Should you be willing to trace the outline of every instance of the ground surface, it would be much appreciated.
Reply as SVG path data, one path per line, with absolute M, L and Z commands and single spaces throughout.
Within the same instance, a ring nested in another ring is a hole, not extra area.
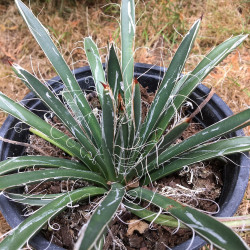
M 196 19 L 203 15 L 203 19 L 199 34 L 193 49 L 185 71 L 192 69 L 211 48 L 233 35 L 250 32 L 250 6 L 246 1 L 214 0 L 200 1 L 196 3 L 190 0 L 185 1 L 177 0 L 166 1 L 162 0 L 139 1 L 136 16 L 140 19 L 137 25 L 137 36 L 135 61 L 167 66 L 182 37 Z M 31 7 L 33 11 L 52 34 L 60 47 L 67 62 L 71 65 L 71 69 L 88 65 L 82 47 L 82 37 L 91 36 L 97 43 L 103 56 L 106 52 L 106 45 L 110 35 L 119 44 L 119 26 L 115 18 L 119 18 L 119 8 L 115 5 L 105 5 L 112 2 L 108 0 L 82 1 L 84 0 L 67 1 L 45 1 L 32 1 Z M 12 98 L 19 101 L 29 92 L 22 83 L 13 76 L 8 61 L 17 63 L 27 70 L 34 71 L 40 78 L 49 79 L 56 74 L 46 60 L 42 52 L 29 33 L 14 4 L 10 1 L 0 0 L 0 90 Z M 250 105 L 250 56 L 249 52 L 250 44 L 249 39 L 221 63 L 203 83 L 209 87 L 213 87 L 218 94 L 230 107 L 235 113 Z M 250 185 L 244 199 L 237 213 L 241 215 L 249 214 Z M 10 230 L 8 226 L 0 214 L 0 235 Z M 243 232 L 242 236 L 250 245 L 250 234 Z M 6 115 L 0 112 L 0 122 L 2 125 Z M 244 131 L 250 136 L 250 127 Z M 28 4 L 29 0 L 24 2 Z

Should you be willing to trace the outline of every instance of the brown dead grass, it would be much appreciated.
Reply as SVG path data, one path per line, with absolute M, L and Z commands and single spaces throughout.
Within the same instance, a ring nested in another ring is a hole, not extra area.
M 199 17 L 204 14 L 200 31 L 186 69 L 187 72 L 196 65 L 211 48 L 233 35 L 250 32 L 250 5 L 246 1 L 216 0 L 187 1 L 175 0 L 150 0 L 148 1 L 140 1 L 138 5 L 137 16 L 142 18 L 138 22 L 135 61 L 167 66 L 182 37 L 174 31 L 174 27 L 183 35 L 190 25 Z M 80 0 L 76 1 L 64 1 L 64 6 L 56 5 L 54 1 L 49 1 L 46 6 L 42 1 L 32 1 L 31 8 L 41 21 L 53 34 L 53 38 L 57 41 L 66 60 L 70 64 L 72 69 L 87 65 L 86 59 L 82 46 L 82 38 L 89 35 L 96 41 L 104 58 L 106 51 L 105 47 L 110 34 L 119 45 L 119 26 L 115 18 L 119 18 L 119 8 L 114 5 L 103 5 L 111 1 L 89 1 Z M 16 8 L 13 4 L 6 5 L 6 1 L 0 1 L 0 90 L 15 100 L 20 101 L 28 92 L 27 88 L 17 79 L 12 74 L 8 61 L 13 61 L 30 71 L 32 71 L 41 78 L 48 79 L 56 75 L 52 68 L 30 34 Z M 214 88 L 216 93 L 227 103 L 235 113 L 250 105 L 250 59 L 249 50 L 250 44 L 249 39 L 220 64 L 204 82 L 207 86 Z M 249 214 L 250 188 L 249 184 L 244 201 L 239 209 L 238 214 Z M 0 214 L 0 236 L 10 229 Z M 250 235 L 243 232 L 242 237 L 250 244 Z M 0 112 L 0 125 L 4 120 L 6 115 Z M 250 127 L 244 130 L 250 136 Z

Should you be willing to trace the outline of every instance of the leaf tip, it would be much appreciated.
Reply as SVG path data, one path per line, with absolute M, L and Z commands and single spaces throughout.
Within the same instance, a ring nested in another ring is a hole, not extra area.
M 106 84 L 102 82 L 100 82 L 104 88 L 105 90 L 109 90 L 109 88 L 108 84 Z
M 137 78 L 135 76 L 134 81 L 135 86 L 137 84 L 139 84 L 139 82 Z
M 109 32 L 109 43 L 112 44 L 113 42 L 113 40 L 111 32 Z
M 8 61 L 9 65 L 12 66 L 13 66 L 13 62 L 9 60 Z
M 120 111 L 124 111 L 124 105 L 122 96 L 120 92 L 118 94 L 118 104 Z

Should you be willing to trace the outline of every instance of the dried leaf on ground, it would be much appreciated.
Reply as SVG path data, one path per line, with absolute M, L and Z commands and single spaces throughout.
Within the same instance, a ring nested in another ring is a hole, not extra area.
M 135 220 L 129 220 L 128 223 L 129 223 L 128 225 L 127 236 L 129 236 L 133 235 L 134 231 L 138 231 L 141 235 L 142 234 L 144 233 L 147 228 L 148 230 L 149 224 L 143 221 Z

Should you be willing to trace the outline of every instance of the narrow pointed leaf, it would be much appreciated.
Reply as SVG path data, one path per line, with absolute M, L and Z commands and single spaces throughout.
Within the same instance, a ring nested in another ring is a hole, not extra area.
M 138 131 L 141 124 L 141 100 L 140 85 L 136 78 L 134 81 L 133 89 L 132 94 L 133 92 L 133 97 L 132 114 L 132 119 L 133 119 L 135 135 L 136 135 Z M 131 136 L 134 137 L 134 135 Z
M 97 93 L 98 93 L 99 100 L 102 106 L 103 102 L 103 88 L 102 83 L 104 83 L 106 82 L 105 75 L 102 64 L 101 59 L 99 54 L 98 49 L 96 45 L 90 37 L 88 37 L 84 39 L 84 47 L 88 60 L 91 70 L 94 80 Z
M 190 207 L 182 205 L 174 200 L 148 190 L 142 188 L 138 188 L 128 193 L 129 194 L 147 201 L 155 205 L 164 209 L 173 216 L 177 218 L 183 223 L 187 226 L 192 228 L 198 234 L 206 240 L 213 243 L 217 248 L 222 249 L 234 250 L 237 249 L 249 249 L 246 243 L 235 233 L 229 228 L 210 216 L 200 212 Z
M 82 127 L 84 131 L 90 140 L 92 140 L 95 145 L 100 148 L 101 142 L 101 137 L 98 137 L 100 136 L 93 138 L 94 134 L 92 134 L 90 126 L 90 124 L 87 124 L 86 121 L 85 117 L 83 117 L 81 112 L 79 108 L 74 100 L 72 96 L 69 92 L 65 91 L 63 91 L 62 94 L 63 98 L 68 106 L 72 110 L 74 117 L 77 121 Z
M 172 129 L 163 137 L 162 141 L 157 142 L 156 138 L 152 137 L 151 144 L 147 144 L 144 149 L 142 153 L 142 156 L 140 160 L 141 162 L 135 164 L 136 166 L 137 164 L 136 169 L 132 170 L 127 176 L 127 181 L 129 181 L 136 177 L 139 174 L 143 173 L 145 166 L 149 163 L 153 161 L 157 163 L 158 163 L 158 158 L 161 153 L 165 151 L 163 150 L 168 150 L 170 145 L 177 139 L 190 124 L 186 118 L 184 121 L 178 124 Z
M 44 206 L 51 202 L 53 200 L 59 197 L 60 196 L 64 195 L 64 193 L 54 194 L 39 195 L 25 194 L 8 193 L 4 193 L 4 195 L 8 197 L 12 201 L 28 205 L 35 206 Z
M 163 133 L 166 129 L 177 110 L 178 110 L 188 97 L 202 80 L 226 57 L 238 46 L 247 38 L 247 35 L 238 35 L 240 36 L 233 37 L 227 40 L 219 45 L 215 48 L 207 55 L 205 57 L 189 75 L 184 83 L 182 88 L 180 90 L 176 95 L 176 97 L 170 106 L 164 112 L 161 117 L 154 129 L 158 133 L 157 138 L 160 138 Z
M 154 150 L 155 150 L 159 151 L 156 153 L 160 154 L 167 148 L 177 139 L 178 139 L 181 134 L 189 127 L 190 123 L 188 119 L 185 119 L 171 129 L 163 138 L 162 141 L 159 142 L 157 146 Z M 150 157 L 149 162 L 150 162 L 153 157 Z M 146 148 L 145 150 L 147 150 Z
M 34 128 L 30 127 L 29 130 L 29 132 L 34 133 L 32 134 L 36 135 L 41 138 L 55 146 L 63 151 L 67 154 L 71 156 L 71 157 L 75 157 L 74 156 L 71 151 L 70 151 L 61 144 L 57 142 L 58 141 L 53 138 L 53 139 L 50 137 L 46 135 L 42 132 Z
M 74 137 L 76 137 L 81 144 L 86 150 L 91 152 L 92 154 L 98 151 L 94 146 L 90 140 L 85 136 L 82 130 L 79 125 L 69 112 L 69 111 L 59 99 L 59 98 L 54 95 L 51 90 L 50 90 L 44 85 L 34 76 L 19 66 L 13 63 L 13 68 L 15 72 L 21 79 L 25 83 L 28 88 L 36 94 L 50 110 L 54 112 L 57 117 L 62 121 L 65 126 L 71 133 Z
M 240 129 L 249 125 L 250 125 L 250 108 L 248 109 L 243 111 L 239 113 L 226 118 L 212 125 L 193 135 L 187 139 L 182 142 L 178 144 L 168 148 L 163 152 L 161 157 L 163 157 L 163 153 L 164 155 L 164 160 L 166 161 L 182 153 L 210 140 L 227 134 L 231 132 L 236 131 Z
M 133 56 L 134 50 L 134 42 L 136 25 L 135 24 L 134 0 L 124 0 L 122 1 L 121 10 L 121 36 L 122 42 L 121 40 L 122 46 L 122 68 L 123 80 L 124 90 L 125 104 L 127 112 L 129 118 L 131 115 L 131 102 L 132 86 L 134 66 L 134 60 Z
M 35 156 L 23 156 L 11 158 L 7 160 L 3 161 L 0 162 L 0 175 L 1 175 L 28 167 L 41 166 L 44 168 L 64 168 L 80 170 L 89 170 L 81 163 L 69 160 L 56 157 L 42 156 L 37 156 L 39 155 Z
M 100 155 L 95 152 L 93 153 L 95 154 L 88 153 L 85 151 L 83 147 L 82 146 L 79 150 L 78 154 L 82 157 L 84 157 L 85 158 L 80 158 L 86 167 L 90 170 L 94 172 L 97 172 L 102 174 L 102 176 L 105 176 L 105 174 L 103 170 L 103 161 Z M 64 145 L 60 144 L 53 136 L 49 136 L 38 130 L 33 128 L 30 128 L 29 131 L 45 140 L 49 142 L 55 146 L 59 148 L 68 154 L 72 156 L 74 156 L 70 150 L 64 146 L 67 145 L 68 141 L 67 142 L 66 140 Z M 95 159 L 95 160 L 93 159 L 94 157 Z
M 168 164 L 166 164 L 150 174 L 150 180 L 147 176 L 144 183 L 146 185 L 150 183 L 150 181 L 154 181 L 172 173 L 182 169 L 184 166 L 210 159 L 239 152 L 245 152 L 250 150 L 250 137 L 235 137 L 237 138 L 232 138 L 219 141 L 208 144 L 203 145 L 193 150 L 179 156 L 179 159 L 175 160 Z M 155 160 L 148 165 L 148 171 L 152 170 L 165 162 L 164 153 L 159 158 L 157 164 Z
M 104 89 L 103 92 L 103 97 L 102 118 L 102 145 L 104 157 L 105 165 L 105 170 L 109 179 L 110 180 L 114 181 L 116 176 L 115 174 L 114 157 L 113 159 L 114 151 L 113 153 L 114 148 L 114 144 L 115 124 L 115 109 L 113 101 L 113 97 L 110 89 Z
M 132 203 L 124 202 L 124 204 L 128 210 L 137 216 L 144 220 L 165 226 L 176 228 L 178 227 L 182 228 L 186 228 L 185 226 L 181 224 L 174 218 L 172 216 L 161 214 L 156 213 L 137 205 Z
M 85 230 L 78 240 L 76 247 L 76 249 L 84 250 L 88 250 L 92 248 L 100 238 L 111 220 L 113 219 L 115 214 L 121 203 L 125 192 L 124 187 L 117 183 L 113 183 L 111 189 L 107 195 L 99 205 L 90 219 Z
M 118 131 L 116 135 L 115 142 L 114 157 L 115 155 L 115 163 L 117 167 L 117 172 L 122 176 L 124 176 L 126 170 L 124 169 L 124 165 L 126 161 L 126 156 L 128 144 L 128 135 L 129 137 L 128 126 L 127 118 L 125 115 L 119 119 L 117 127 L 118 127 L 117 130 Z
M 21 105 L 15 102 L 0 92 L 0 109 L 1 109 L 34 128 L 36 128 L 47 136 L 52 140 L 62 146 L 62 148 L 66 148 L 70 153 L 80 159 L 84 162 L 84 158 L 88 158 L 87 154 L 81 146 L 81 145 L 70 138 L 62 132 L 48 124 L 42 119 Z
M 115 101 L 116 100 L 118 99 L 118 95 L 119 91 L 121 93 L 123 92 L 121 88 L 122 76 L 120 65 L 115 51 L 113 43 L 112 43 L 109 51 L 108 66 L 108 70 L 107 75 L 108 79 L 108 83 L 113 93 Z
M 63 82 L 74 99 L 77 105 L 82 113 L 83 117 L 86 117 L 86 122 L 92 125 L 91 128 L 93 134 L 96 134 L 96 137 L 101 137 L 101 132 L 99 124 L 92 111 L 80 87 L 71 71 L 60 53 L 57 48 L 54 44 L 50 36 L 48 31 L 40 22 L 35 16 L 32 12 L 23 2 L 19 0 L 15 0 L 17 6 L 20 12 L 28 26 L 32 34 L 50 61 Z
M 97 151 L 92 154 L 91 152 L 89 153 L 87 153 L 82 146 L 79 150 L 79 154 L 83 156 L 85 156 L 84 159 L 84 163 L 86 167 L 94 172 L 98 172 L 105 176 L 105 174 L 102 167 L 100 166 L 103 166 L 103 161 L 100 155 L 101 154 L 97 154 L 98 151 Z M 71 152 L 56 140 L 46 135 L 40 131 L 36 129 L 32 128 L 29 128 L 30 132 L 40 137 L 57 147 L 64 151 L 66 153 L 72 156 L 74 156 Z M 95 161 L 90 157 L 95 157 Z
M 162 138 L 162 141 L 159 141 L 153 149 L 152 151 L 151 149 L 152 147 L 152 145 L 150 144 L 145 147 L 145 152 L 142 154 L 149 157 L 147 158 L 148 162 L 150 162 L 155 159 L 165 150 L 177 139 L 178 139 L 183 132 L 187 129 L 190 124 L 191 123 L 187 120 L 189 119 L 183 119 L 185 120 L 181 122 L 175 126 Z M 152 142 L 157 141 L 156 138 L 152 137 Z M 152 152 L 148 155 L 148 153 L 151 151 Z
M 47 170 L 40 170 L 27 172 L 23 172 L 1 176 L 0 177 L 0 190 L 8 189 L 14 187 L 45 181 L 56 180 L 75 179 L 80 179 L 95 183 L 102 186 L 107 188 L 107 185 L 105 179 L 99 175 L 90 171 L 79 170 L 67 169 L 51 169 Z
M 150 134 L 157 123 L 160 116 L 164 110 L 168 99 L 169 99 L 173 89 L 176 83 L 179 79 L 188 56 L 190 52 L 197 34 L 200 24 L 201 19 L 198 19 L 193 25 L 183 40 L 175 54 L 175 55 L 170 65 L 165 74 L 161 84 L 157 92 L 154 100 L 150 108 L 144 123 L 143 123 L 141 131 L 141 143 L 143 144 L 146 140 Z
M 90 197 L 103 194 L 106 190 L 102 188 L 94 187 L 87 187 L 72 191 L 61 196 L 54 200 L 48 204 L 42 207 L 15 228 L 9 232 L 8 236 L 0 243 L 0 249 L 4 250 L 15 249 L 21 249 L 21 247 L 49 221 L 62 211 L 69 207 L 73 205 L 80 200 L 89 199 Z

